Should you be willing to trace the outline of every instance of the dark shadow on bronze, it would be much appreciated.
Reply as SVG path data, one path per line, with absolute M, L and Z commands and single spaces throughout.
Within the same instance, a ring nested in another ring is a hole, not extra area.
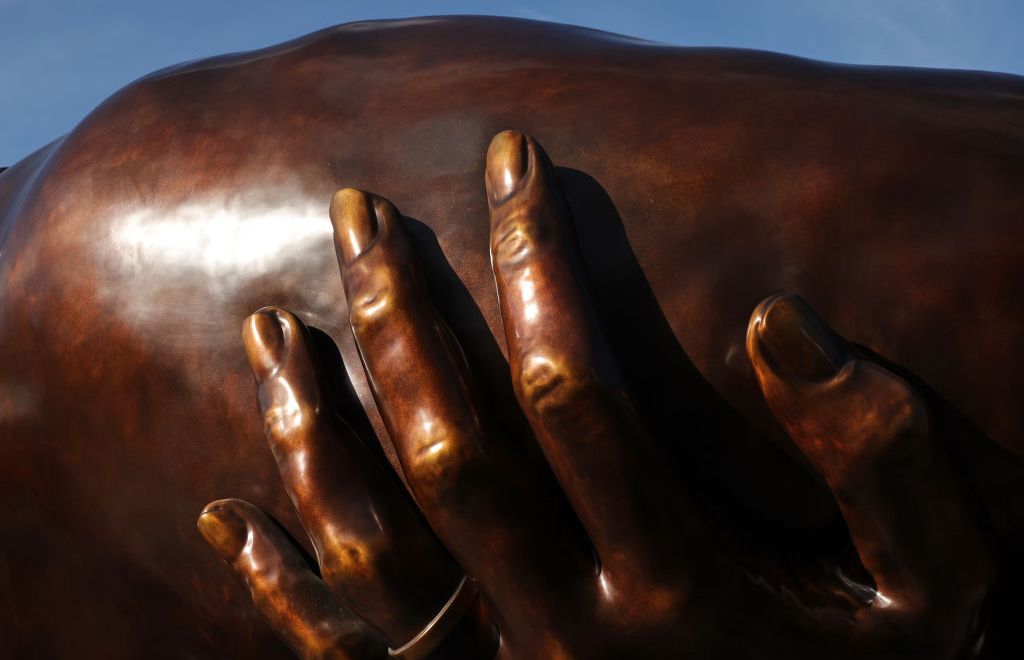
M 333 339 L 325 332 L 313 326 L 307 326 L 310 332 L 314 356 L 322 375 L 326 381 L 327 389 L 332 404 L 337 412 L 352 428 L 377 459 L 381 460 L 383 465 L 390 467 L 382 447 L 376 439 L 376 435 L 371 423 L 352 385 L 339 350 Z
M 1020 657 L 1024 652 L 1024 644 L 1016 633 L 1020 621 L 1012 615 L 1018 605 L 1015 596 L 1024 590 L 1024 571 L 1021 567 L 1020 557 L 1024 556 L 1024 481 L 1019 476 L 1024 473 L 1024 460 L 990 439 L 916 374 L 887 360 L 862 344 L 852 344 L 859 350 L 908 382 L 926 399 L 934 426 L 945 430 L 946 446 L 964 477 L 968 499 L 973 504 L 978 522 L 992 539 L 1000 571 L 1000 579 L 985 605 L 990 623 L 986 636 L 988 640 L 983 658 Z
M 775 544 L 817 554 L 834 552 L 848 543 L 845 529 L 826 489 L 764 436 L 759 434 L 713 389 L 691 362 L 672 331 L 631 248 L 620 214 L 604 188 L 584 171 L 556 167 L 574 218 L 586 218 L 586 231 L 578 231 L 575 237 L 596 308 L 624 375 L 633 402 L 683 479 L 702 495 L 708 504 L 733 524 Z M 766 510 L 755 500 L 758 490 L 792 488 L 793 499 L 805 502 L 804 512 L 815 511 L 816 525 L 796 518 L 793 511 Z
M 406 228 L 423 266 L 425 279 L 434 304 L 458 340 L 467 360 L 472 367 L 471 373 L 509 374 L 508 363 L 494 339 L 481 311 L 466 287 L 452 268 L 444 254 L 432 229 L 420 220 L 403 215 Z M 509 378 L 482 378 L 474 380 L 474 385 L 489 413 L 493 416 L 491 420 L 497 428 L 507 429 L 506 437 L 530 437 L 530 431 L 528 423 L 517 405 Z M 487 222 L 483 216 L 479 222 Z
M 407 216 L 402 217 L 423 267 L 425 280 L 435 306 L 455 336 L 470 366 L 469 374 L 480 373 L 510 374 L 509 365 L 492 335 L 481 311 L 468 290 L 448 262 L 432 229 L 420 220 Z M 527 455 L 539 478 L 549 481 L 552 487 L 545 489 L 559 500 L 550 504 L 566 511 L 565 520 L 576 521 L 568 501 L 564 497 L 521 409 L 517 403 L 510 377 L 475 379 L 473 385 L 481 400 L 480 405 L 489 417 L 488 423 L 504 442 Z M 582 537 L 586 534 L 580 526 L 577 533 Z

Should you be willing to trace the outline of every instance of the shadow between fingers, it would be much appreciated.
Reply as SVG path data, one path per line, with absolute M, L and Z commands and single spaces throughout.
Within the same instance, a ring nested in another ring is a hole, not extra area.
M 680 487 L 691 487 L 708 506 L 733 525 L 774 544 L 816 554 L 836 551 L 848 544 L 848 535 L 830 495 L 819 481 L 767 438 L 759 433 L 715 391 L 692 363 L 671 328 L 630 245 L 621 216 L 605 189 L 588 174 L 571 168 L 556 168 L 575 221 L 576 239 L 583 268 L 597 312 L 624 377 L 632 401 L 658 442 L 663 454 L 681 477 Z M 803 507 L 779 507 L 779 501 L 800 502 Z
M 325 380 L 328 395 L 335 410 L 350 426 L 375 457 L 391 470 L 391 466 L 377 437 L 372 425 L 349 378 L 340 351 L 332 338 L 321 329 L 308 325 L 318 369 Z

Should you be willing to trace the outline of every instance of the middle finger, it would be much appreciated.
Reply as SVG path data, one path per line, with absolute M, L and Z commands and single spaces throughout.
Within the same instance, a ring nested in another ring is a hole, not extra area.
M 518 451 L 499 441 L 482 419 L 462 352 L 433 307 L 398 211 L 386 200 L 349 188 L 336 194 L 331 207 L 338 257 L 341 265 L 351 325 L 374 396 L 416 499 L 434 528 L 468 573 L 477 578 L 502 615 L 536 616 L 551 593 L 563 591 L 594 573 L 590 553 L 563 514 L 558 495 Z

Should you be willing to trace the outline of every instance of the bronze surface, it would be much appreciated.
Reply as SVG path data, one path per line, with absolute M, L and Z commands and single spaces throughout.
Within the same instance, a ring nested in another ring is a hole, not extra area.
M 747 315 L 757 302 L 777 291 L 798 291 L 841 334 L 907 368 L 962 412 L 972 428 L 951 443 L 1004 557 L 1019 555 L 1024 416 L 1016 405 L 1021 384 L 1021 233 L 1024 229 L 1024 82 L 1009 75 L 834 66 L 771 54 L 662 46 L 585 30 L 524 21 L 454 18 L 351 24 L 262 51 L 205 60 L 158 72 L 116 93 L 70 134 L 0 174 L 0 501 L 9 515 L 2 540 L 3 578 L 0 612 L 7 655 L 123 657 L 273 657 L 285 652 L 194 530 L 195 515 L 207 502 L 227 495 L 253 501 L 302 537 L 262 434 L 249 368 L 237 338 L 240 321 L 267 304 L 289 309 L 307 322 L 320 346 L 336 341 L 367 420 L 342 396 L 343 415 L 365 436 L 370 427 L 388 437 L 361 370 L 324 210 L 341 186 L 379 191 L 401 207 L 439 312 L 461 344 L 496 425 L 523 429 L 507 383 L 506 345 L 489 259 L 488 203 L 482 187 L 485 145 L 500 129 L 519 127 L 544 143 L 565 188 L 593 304 L 641 419 L 661 437 L 675 434 L 675 458 L 696 490 L 758 533 L 821 552 L 845 536 L 828 490 L 795 465 L 803 461 L 796 445 L 781 455 L 768 439 L 787 440 L 764 404 L 744 351 Z M 725 402 L 752 423 L 750 433 Z
M 555 170 L 535 139 L 505 130 L 490 143 L 486 171 L 491 233 L 491 252 L 515 395 L 547 462 L 531 461 L 528 439 L 493 423 L 456 340 L 436 310 L 401 214 L 388 200 L 353 189 L 340 190 L 331 203 L 331 217 L 352 329 L 364 370 L 416 503 L 453 557 L 447 556 L 416 516 L 404 487 L 387 475 L 335 413 L 308 330 L 288 311 L 265 309 L 248 318 L 242 335 L 259 390 L 265 429 L 285 486 L 314 545 L 323 580 L 312 579 L 299 549 L 268 524 L 257 508 L 238 500 L 213 502 L 200 517 L 198 529 L 250 590 L 256 607 L 300 657 L 439 659 L 542 658 L 865 658 L 958 658 L 997 653 L 988 638 L 1003 606 L 992 597 L 998 570 L 993 549 L 949 448 L 967 429 L 947 422 L 946 408 L 832 330 L 797 296 L 771 296 L 753 311 L 745 347 L 768 406 L 835 498 L 850 534 L 849 546 L 816 556 L 753 534 L 702 501 L 685 476 L 665 461 L 666 449 L 688 428 L 649 430 L 633 406 L 577 265 L 569 214 Z M 473 628 L 479 643 L 453 649 L 448 641 Z M 453 589 L 456 562 L 467 575 Z M 472 608 L 478 584 L 483 610 Z

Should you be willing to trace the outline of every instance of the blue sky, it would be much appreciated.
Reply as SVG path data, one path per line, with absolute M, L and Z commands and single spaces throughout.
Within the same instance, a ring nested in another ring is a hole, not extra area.
M 355 1 L 297 0 L 0 0 L 0 166 L 9 165 L 67 131 L 106 96 L 135 78 L 166 65 L 210 55 L 271 45 L 329 25 L 362 19 L 441 14 L 496 14 L 572 23 L 680 45 L 733 46 L 766 49 L 839 62 L 984 69 L 1024 74 L 1024 1 L 1011 0 L 669 0 L 660 3 L 643 0 L 536 1 L 500 2 L 365 0 Z

